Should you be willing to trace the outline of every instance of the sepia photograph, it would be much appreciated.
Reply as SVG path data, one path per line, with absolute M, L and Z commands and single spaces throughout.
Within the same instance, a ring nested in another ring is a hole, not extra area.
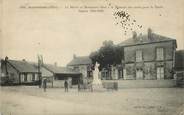
M 0 115 L 184 115 L 184 6 L 184 0 L 173 1 L 175 0 L 0 0 Z

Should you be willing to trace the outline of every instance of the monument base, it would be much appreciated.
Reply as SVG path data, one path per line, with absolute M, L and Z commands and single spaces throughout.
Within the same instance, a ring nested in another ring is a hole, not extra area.
M 92 84 L 92 91 L 106 91 L 106 90 L 103 86 L 102 84 Z

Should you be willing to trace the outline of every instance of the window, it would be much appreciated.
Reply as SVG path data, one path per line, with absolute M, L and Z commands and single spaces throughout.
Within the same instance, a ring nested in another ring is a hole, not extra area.
M 35 78 L 35 74 L 32 74 L 32 81 L 33 81 L 37 80 Z
M 27 79 L 27 74 L 24 74 L 24 80 L 26 83 Z
M 142 60 L 142 52 L 143 51 L 139 50 L 137 51 L 136 52 L 136 62 L 141 62 Z
M 10 77 L 14 77 L 14 73 L 10 73 Z
M 157 48 L 156 51 L 156 59 L 159 60 L 163 60 L 164 58 L 164 49 L 162 48 Z
M 39 74 L 35 74 L 35 81 L 39 80 L 39 75 L 42 76 Z
M 164 67 L 157 67 L 157 79 L 164 79 Z
M 21 81 L 22 82 L 24 82 L 24 74 L 22 74 L 20 75 Z
M 32 74 L 27 74 L 27 81 L 30 82 L 32 81 Z
M 93 75 L 92 76 L 92 71 L 87 71 L 87 77 L 92 77 Z
M 74 67 L 75 72 L 76 71 L 79 71 L 79 67 L 75 66 L 77 67 Z
M 126 75 L 126 69 L 124 67 L 123 72 L 123 78 L 126 79 L 127 77 L 126 78 L 127 73 Z
M 136 79 L 143 79 L 143 73 L 142 69 L 137 69 L 136 72 Z

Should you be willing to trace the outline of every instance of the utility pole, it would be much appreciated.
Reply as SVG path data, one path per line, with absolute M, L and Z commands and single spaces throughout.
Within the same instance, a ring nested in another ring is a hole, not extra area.
M 6 76 L 8 81 L 9 81 L 8 70 L 7 65 L 8 57 L 6 55 L 5 60 L 5 76 Z
M 41 77 L 41 71 L 40 70 L 41 66 L 41 62 L 40 55 L 38 55 L 38 72 L 39 84 L 39 88 L 41 88 L 41 82 L 42 84 Z
M 39 80 L 38 83 L 40 89 L 42 84 L 41 75 L 41 69 L 40 71 L 41 67 L 41 58 L 42 58 L 39 54 L 39 53 L 38 54 L 37 56 L 38 60 L 38 66 L 37 64 L 38 68 L 38 78 Z M 38 48 L 37 51 L 38 49 L 38 53 L 40 50 L 40 42 L 38 42 L 37 46 L 38 44 Z

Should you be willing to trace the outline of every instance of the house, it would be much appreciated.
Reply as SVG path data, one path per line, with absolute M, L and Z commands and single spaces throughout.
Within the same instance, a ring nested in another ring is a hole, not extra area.
M 73 55 L 73 59 L 67 64 L 67 67 L 79 72 L 82 74 L 82 79 L 84 80 L 90 78 L 92 78 L 92 68 L 91 70 L 92 60 L 88 57 L 90 56 L 79 56 Z
M 78 84 L 78 80 L 79 81 L 81 77 L 81 73 L 74 70 L 70 68 L 64 67 L 60 67 L 56 65 L 47 64 L 43 64 L 41 67 L 41 71 L 43 74 L 42 78 L 47 78 L 51 83 L 52 81 L 52 87 L 63 87 L 64 83 L 64 80 L 68 80 L 71 85 L 75 85 Z
M 124 58 L 122 59 L 123 71 L 123 79 L 147 79 L 151 80 L 162 79 L 173 79 L 173 72 L 175 61 L 175 53 L 177 46 L 176 40 L 174 39 L 153 33 L 151 29 L 148 29 L 148 33 L 145 35 L 137 35 L 135 31 L 133 34 L 133 37 L 126 40 L 119 44 L 120 47 L 122 47 L 124 54 Z
M 176 50 L 175 59 L 175 69 L 174 67 L 176 75 L 176 79 L 180 80 L 184 80 L 184 50 L 178 50 L 177 52 Z
M 29 63 L 25 60 L 11 60 L 7 58 L 9 57 L 6 57 L 5 60 L 1 60 L 1 66 L 2 76 L 0 77 L 4 78 L 4 81 L 6 78 L 6 82 L 10 83 L 10 85 L 13 84 L 20 84 L 31 85 L 35 84 L 33 85 L 39 84 L 39 80 L 40 80 L 39 76 L 42 74 L 38 72 L 38 71 L 33 65 Z

